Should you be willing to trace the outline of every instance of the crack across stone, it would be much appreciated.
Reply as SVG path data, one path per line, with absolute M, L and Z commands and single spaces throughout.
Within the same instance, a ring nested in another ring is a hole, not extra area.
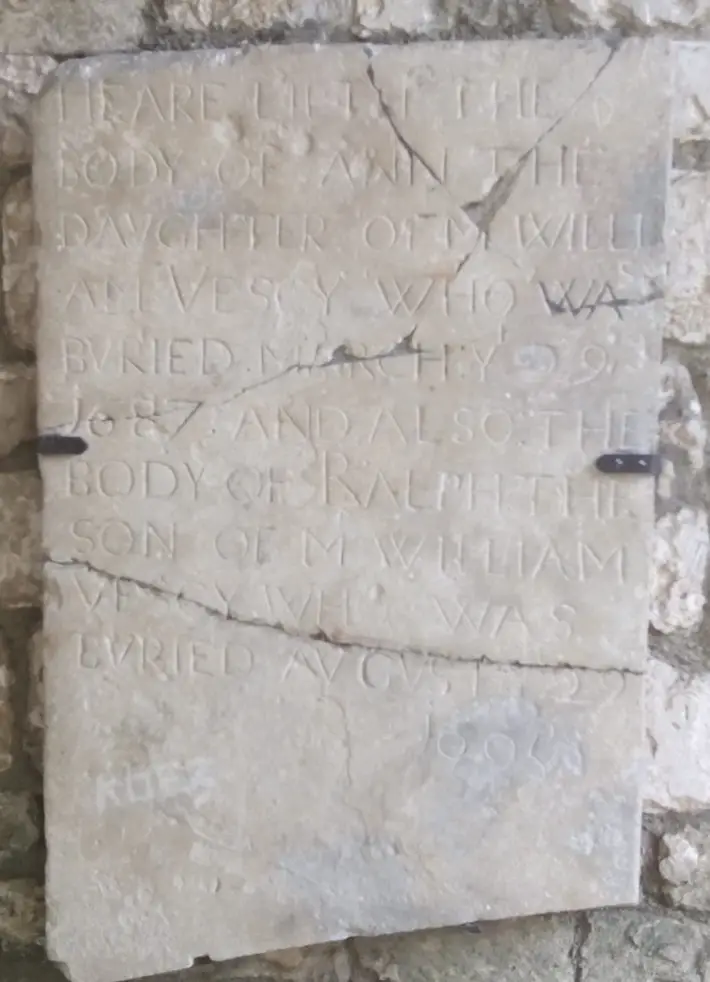
M 46 555 L 43 562 L 47 565 L 87 572 L 112 583 L 124 583 L 162 601 L 173 602 L 194 608 L 225 623 L 231 623 L 243 627 L 270 631 L 298 641 L 309 641 L 325 644 L 340 649 L 349 649 L 399 655 L 412 655 L 444 662 L 471 665 L 486 665 L 502 668 L 510 668 L 589 672 L 597 674 L 642 675 L 641 671 L 626 668 L 596 667 L 567 663 L 549 664 L 514 660 L 498 661 L 486 657 L 466 658 L 430 649 L 407 645 L 400 646 L 377 643 L 336 639 L 321 629 L 311 632 L 305 632 L 292 629 L 281 623 L 268 621 L 258 618 L 245 618 L 228 609 L 224 610 L 188 596 L 182 591 L 173 591 L 150 582 L 134 577 L 113 573 L 95 566 L 87 561 L 74 559 L 59 559 Z
M 530 147 L 521 154 L 516 161 L 499 176 L 489 190 L 481 199 L 464 204 L 456 203 L 458 208 L 481 233 L 488 237 L 493 221 L 509 199 L 530 157 L 543 141 L 553 133 L 586 96 L 609 66 L 619 49 L 618 44 L 610 44 L 608 56 L 581 92 L 571 103 L 543 132 Z M 366 70 L 367 77 L 376 94 L 381 111 L 400 144 L 412 159 L 417 160 L 434 181 L 449 194 L 448 189 L 435 170 L 405 136 L 375 77 L 372 52 L 367 50 L 368 64 Z M 455 272 L 456 277 L 472 254 L 468 253 L 460 262 Z M 506 256 L 513 264 L 518 265 L 512 257 Z
M 481 200 L 462 205 L 461 208 L 466 215 L 484 235 L 489 236 L 493 220 L 509 199 L 526 164 L 532 151 L 532 149 L 523 154 L 514 165 L 498 177 L 491 188 Z
M 334 348 L 327 360 L 321 362 L 292 364 L 273 375 L 250 384 L 216 401 L 205 399 L 196 401 L 193 407 L 171 436 L 171 440 L 182 431 L 201 409 L 208 407 L 220 407 L 230 404 L 248 393 L 275 382 L 295 372 L 309 372 L 347 364 L 374 362 L 396 357 L 400 357 L 425 353 L 425 349 L 414 343 L 414 337 L 418 328 L 417 324 L 413 329 L 393 343 L 384 351 L 368 355 L 359 355 L 353 352 L 349 344 L 343 343 Z M 182 411 L 184 406 L 156 412 L 141 414 L 136 413 L 119 417 L 105 415 L 104 419 L 111 422 L 139 419 L 153 422 L 158 419 Z M 57 433 L 48 433 L 47 437 L 61 437 L 63 428 L 59 427 Z
M 412 342 L 417 329 L 416 325 L 410 332 L 399 339 L 383 352 L 379 352 L 371 355 L 356 355 L 347 343 L 338 345 L 327 360 L 310 364 L 296 363 L 287 367 L 273 376 L 244 387 L 216 403 L 210 403 L 206 400 L 199 401 L 170 439 L 178 434 L 205 405 L 225 406 L 248 393 L 283 378 L 294 372 L 309 372 L 345 364 L 374 362 L 391 358 L 423 353 L 423 349 Z M 151 419 L 166 414 L 156 413 Z
M 366 75 L 377 96 L 380 109 L 401 146 L 405 149 L 410 158 L 418 161 L 425 170 L 439 186 L 445 187 L 444 183 L 434 169 L 423 156 L 405 137 L 395 118 L 394 114 L 384 97 L 382 90 L 376 81 L 371 59 L 366 67 Z
M 571 103 L 543 132 L 535 141 L 496 181 L 492 187 L 480 201 L 462 207 L 467 215 L 472 210 L 471 220 L 476 221 L 473 215 L 478 215 L 484 224 L 478 228 L 488 230 L 495 217 L 508 200 L 529 158 L 534 152 L 562 123 L 586 96 L 609 66 L 618 51 L 618 45 L 610 45 L 607 57 L 581 92 Z

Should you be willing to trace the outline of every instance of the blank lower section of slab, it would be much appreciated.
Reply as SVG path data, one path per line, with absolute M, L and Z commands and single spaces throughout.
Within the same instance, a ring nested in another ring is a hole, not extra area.
M 498 666 L 420 654 L 335 645 L 291 636 L 273 628 L 242 626 L 189 604 L 174 602 L 169 612 L 145 591 L 114 614 L 112 623 L 70 601 L 47 610 L 47 640 L 53 654 L 47 665 L 48 765 L 50 949 L 79 982 L 102 982 L 186 966 L 200 954 L 220 959 L 293 945 L 546 911 L 635 902 L 637 891 L 638 786 L 634 750 L 640 744 L 640 676 L 623 672 Z M 63 595 L 75 571 L 49 566 L 46 579 L 50 598 Z M 96 598 L 108 584 L 91 575 Z

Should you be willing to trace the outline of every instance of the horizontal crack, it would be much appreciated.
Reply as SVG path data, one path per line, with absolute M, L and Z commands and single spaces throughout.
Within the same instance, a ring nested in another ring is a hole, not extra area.
M 599 674 L 642 675 L 642 672 L 623 668 L 598 668 L 567 663 L 551 664 L 517 661 L 496 661 L 485 656 L 470 659 L 416 646 L 395 646 L 384 644 L 334 639 L 321 630 L 310 633 L 290 629 L 284 624 L 265 621 L 257 618 L 244 618 L 228 610 L 222 610 L 188 596 L 181 591 L 175 592 L 138 578 L 115 574 L 97 567 L 86 561 L 73 559 L 61 560 L 46 555 L 43 562 L 60 568 L 82 570 L 114 583 L 124 583 L 164 601 L 171 601 L 193 607 L 222 621 L 245 627 L 275 632 L 295 640 L 316 642 L 342 649 L 355 649 L 393 654 L 410 654 L 445 662 L 472 665 L 488 665 L 502 668 L 509 667 L 527 669 L 581 671 Z

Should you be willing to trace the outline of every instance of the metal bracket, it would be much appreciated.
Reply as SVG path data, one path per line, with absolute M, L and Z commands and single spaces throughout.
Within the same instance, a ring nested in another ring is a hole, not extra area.
M 660 473 L 662 461 L 659 455 L 621 451 L 614 453 L 604 453 L 595 460 L 595 466 L 601 473 L 621 475 L 645 475 L 656 476 Z
M 83 454 L 88 448 L 88 443 L 82 437 L 76 436 L 57 434 L 46 434 L 38 437 L 37 442 L 37 454 L 44 456 L 70 456 Z

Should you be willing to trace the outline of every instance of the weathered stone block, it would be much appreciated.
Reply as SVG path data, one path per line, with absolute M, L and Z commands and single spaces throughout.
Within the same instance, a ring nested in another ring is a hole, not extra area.
M 359 36 L 365 38 L 372 34 L 385 33 L 389 31 L 400 31 L 412 35 L 432 35 L 449 27 L 451 20 L 442 9 L 442 5 L 432 0 L 357 0 L 355 30 Z
M 665 462 L 672 464 L 676 471 L 687 470 L 692 476 L 704 471 L 707 430 L 700 401 L 688 369 L 673 358 L 666 358 L 662 364 L 659 439 L 660 449 Z
M 697 982 L 699 968 L 706 964 L 706 951 L 709 938 L 707 927 L 683 919 L 677 915 L 661 913 L 657 910 L 642 909 L 622 911 L 608 911 L 591 914 L 589 918 L 591 929 L 580 957 L 582 982 L 646 982 L 649 978 L 662 982 Z
M 524 919 L 520 921 L 478 925 L 469 929 L 427 932 L 415 935 L 355 941 L 351 949 L 361 971 L 361 978 L 377 978 L 387 982 L 415 978 L 421 982 L 437 982 L 444 978 L 474 979 L 481 982 L 528 982 L 539 979 L 548 982 L 568 982 L 570 975 L 570 953 L 574 937 L 574 918 L 569 916 Z
M 40 835 L 36 803 L 32 795 L 26 792 L 5 791 L 0 793 L 0 862 L 4 862 L 26 852 L 38 841 Z
M 0 604 L 7 607 L 37 604 L 40 600 L 41 565 L 40 560 L 40 533 L 41 485 L 38 475 L 28 472 L 13 474 L 0 474 L 0 557 Z
M 647 807 L 654 809 L 671 809 L 677 811 L 701 810 L 710 807 L 710 676 L 689 676 L 662 662 L 651 659 L 648 666 L 646 682 L 646 722 L 650 755 L 647 780 L 644 795 Z
M 108 50 L 137 48 L 144 32 L 143 0 L 82 0 L 78 3 L 73 0 L 3 0 L 0 10 L 0 51 L 18 54 L 83 54 Z
M 638 869 L 640 694 L 648 615 L 646 538 L 652 521 L 653 487 L 647 473 L 618 480 L 595 469 L 598 455 L 654 448 L 657 422 L 668 66 L 664 44 L 570 44 L 305 48 L 100 59 L 62 68 L 37 117 L 35 185 L 40 232 L 41 431 L 85 440 L 85 453 L 43 458 L 47 600 L 46 743 L 51 951 L 80 981 L 96 982 L 277 947 L 636 899 Z
M 44 905 L 43 890 L 37 882 L 29 879 L 14 879 L 7 881 L 0 881 L 0 940 L 5 948 L 9 947 L 40 943 L 44 935 Z
M 481 32 L 483 37 L 497 36 L 500 31 L 510 35 L 550 36 L 556 30 L 562 33 L 574 34 L 574 30 L 568 13 L 574 14 L 575 8 L 570 5 L 541 4 L 533 0 L 443 0 L 441 6 L 457 23 Z
M 4 307 L 6 326 L 12 341 L 22 348 L 29 349 L 34 347 L 36 327 L 37 279 L 31 179 L 26 176 L 10 186 L 5 195 L 2 205 L 2 240 L 3 250 L 2 285 L 4 293 Z
M 358 969 L 345 945 L 327 944 L 272 952 L 259 956 L 253 956 L 214 964 L 208 963 L 196 965 L 190 969 L 150 977 L 150 982 L 243 982 L 257 979 L 268 979 L 274 982 L 345 982 L 356 977 Z
M 29 663 L 29 677 L 26 718 L 23 739 L 23 747 L 40 774 L 43 768 L 44 723 L 44 680 L 43 635 L 41 629 L 34 633 L 29 643 L 28 655 Z
M 0 366 L 0 459 L 21 443 L 34 437 L 36 430 L 36 379 L 34 367 L 13 363 L 12 365 Z
M 348 0 L 166 0 L 164 7 L 165 24 L 173 29 L 203 32 L 213 30 L 247 32 L 299 27 L 309 24 L 324 31 L 338 27 L 349 27 L 352 21 L 352 3 Z
M 667 229 L 669 261 L 667 308 L 668 312 L 666 332 L 669 337 L 691 344 L 702 344 L 710 340 L 710 295 L 708 291 L 710 255 L 710 221 L 707 202 L 710 193 L 710 49 L 707 43 L 687 43 L 673 45 L 676 73 L 673 121 L 673 176 L 669 187 Z
M 30 113 L 31 98 L 38 93 L 46 77 L 54 68 L 56 64 L 55 59 L 47 56 L 0 55 L 0 167 L 14 167 L 29 163 L 31 159 L 31 138 Z
M 687 909 L 706 912 L 710 909 L 710 855 L 707 830 L 686 826 L 681 832 L 663 835 L 661 846 L 661 859 L 659 865 L 659 871 L 663 880 L 663 888 L 666 899 L 670 904 Z
M 14 714 L 12 706 L 12 691 L 13 677 L 10 666 L 9 652 L 4 639 L 0 644 L 0 773 L 9 769 L 13 764 L 14 734 Z
M 7 982 L 66 982 L 66 977 L 58 967 L 45 960 L 42 956 L 42 952 L 33 947 L 11 950 L 0 955 L 0 971 L 2 971 Z M 188 982 L 211 982 L 211 980 L 194 976 Z
M 707 514 L 704 509 L 684 507 L 678 511 L 665 514 L 657 520 L 651 547 L 651 598 L 650 621 L 655 629 L 665 634 L 680 630 L 688 631 L 698 627 L 702 619 L 705 597 L 704 587 L 710 543 Z

